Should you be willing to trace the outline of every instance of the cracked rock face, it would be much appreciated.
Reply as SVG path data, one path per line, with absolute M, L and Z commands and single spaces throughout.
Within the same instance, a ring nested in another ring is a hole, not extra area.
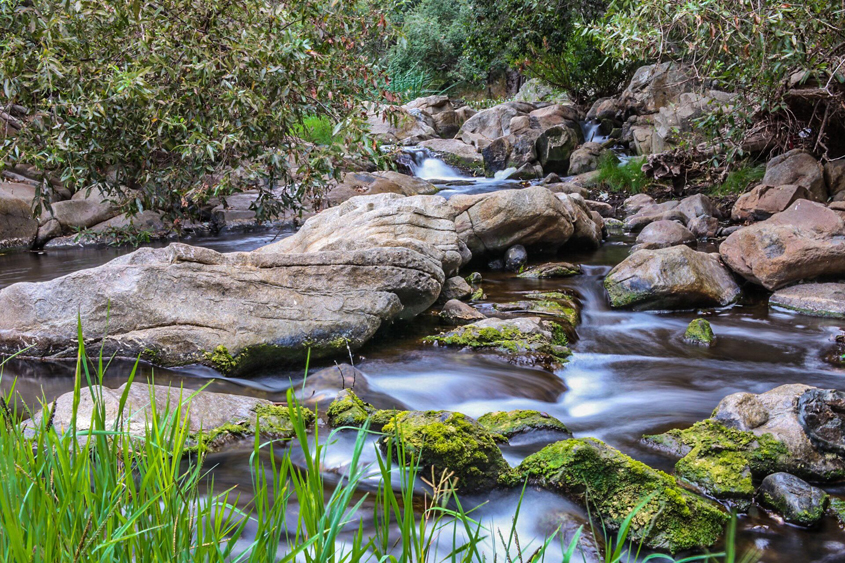
M 457 195 L 448 200 L 457 213 L 455 223 L 458 235 L 474 255 L 502 254 L 509 248 L 518 244 L 525 246 L 529 251 L 554 252 L 570 240 L 575 232 L 574 219 L 566 204 L 545 187 L 535 186 L 518 190 L 502 190 L 492 193 L 473 195 Z
M 13 353 L 31 345 L 26 356 L 55 358 L 76 356 L 77 318 L 82 317 L 89 346 L 104 345 L 106 355 L 146 359 L 161 365 L 179 365 L 208 359 L 209 353 L 223 347 L 231 362 L 226 371 L 239 371 L 283 360 L 300 361 L 311 348 L 312 355 L 324 356 L 356 349 L 374 335 L 381 325 L 403 315 L 412 315 L 433 305 L 441 290 L 444 275 L 439 262 L 426 255 L 403 247 L 287 254 L 264 252 L 221 254 L 211 250 L 174 243 L 165 249 L 144 248 L 93 269 L 80 271 L 48 282 L 13 284 L 0 292 L 0 352 Z
M 454 273 L 471 259 L 471 254 L 456 232 L 455 221 L 455 210 L 440 196 L 424 195 L 408 197 L 391 193 L 378 195 L 354 197 L 336 207 L 328 209 L 309 219 L 295 235 L 256 250 L 255 253 L 305 253 L 323 251 L 351 251 L 390 247 L 407 248 L 439 262 L 447 275 Z
M 845 393 L 835 390 L 810 389 L 800 396 L 797 403 L 799 420 L 807 435 L 813 444 L 821 450 L 845 456 Z

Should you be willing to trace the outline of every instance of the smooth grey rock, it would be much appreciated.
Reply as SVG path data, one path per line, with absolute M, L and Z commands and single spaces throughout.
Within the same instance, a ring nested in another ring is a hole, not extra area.
M 688 229 L 679 223 L 674 221 L 657 221 L 648 225 L 641 231 L 636 240 L 636 244 L 632 249 L 632 253 L 640 250 L 665 248 L 682 244 L 687 245 L 691 245 L 695 243 L 696 239 L 695 235 Z
M 484 320 L 486 316 L 471 306 L 456 299 L 453 299 L 446 302 L 438 316 L 449 324 L 463 324 L 475 322 L 480 320 Z
M 462 300 L 469 298 L 472 294 L 472 289 L 468 283 L 463 277 L 455 276 L 446 280 L 440 295 L 437 301 L 445 303 L 447 301 L 455 299 Z

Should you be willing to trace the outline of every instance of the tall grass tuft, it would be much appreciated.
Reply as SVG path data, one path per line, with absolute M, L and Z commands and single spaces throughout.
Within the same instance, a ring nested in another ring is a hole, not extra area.
M 750 164 L 746 164 L 741 167 L 733 170 L 727 175 L 725 181 L 710 192 L 714 195 L 721 196 L 735 194 L 741 194 L 751 187 L 760 183 L 765 175 L 765 166 L 761 165 L 755 166 Z
M 88 360 L 80 329 L 73 397 L 72 425 L 67 429 L 53 427 L 51 405 L 26 431 L 20 424 L 21 414 L 13 401 L 14 385 L 0 405 L 0 560 L 24 563 L 131 562 L 266 562 L 351 563 L 366 562 L 413 563 L 498 561 L 497 552 L 508 562 L 537 563 L 546 560 L 549 547 L 559 541 L 562 555 L 554 558 L 556 563 L 582 562 L 578 543 L 581 530 L 566 545 L 556 532 L 536 546 L 522 545 L 516 532 L 522 496 L 509 530 L 495 530 L 474 517 L 455 492 L 450 473 L 419 475 L 416 460 L 391 440 L 384 455 L 378 450 L 375 464 L 365 465 L 361 461 L 371 433 L 367 426 L 358 431 L 347 473 L 332 488 L 324 481 L 325 454 L 334 437 L 319 441 L 319 430 L 307 431 L 305 414 L 291 390 L 287 394 L 289 414 L 304 462 L 293 463 L 288 444 L 264 443 L 256 433 L 250 460 L 252 490 L 244 490 L 247 503 L 232 489 L 218 490 L 202 454 L 188 454 L 190 427 L 182 409 L 157 411 L 152 396 L 144 434 L 136 437 L 125 431 L 127 418 L 137 413 L 126 412 L 128 392 L 137 371 L 137 363 L 120 400 L 117 420 L 110 425 L 100 392 L 107 365 L 101 354 L 94 362 Z M 625 551 L 629 526 L 625 525 L 614 542 L 607 541 L 608 563 L 638 560 L 639 552 Z M 365 534 L 364 490 L 376 480 L 371 530 Z M 79 407 L 83 393 L 90 393 L 95 406 L 84 422 Z M 674 561 L 669 556 L 649 556 L 664 561 Z M 262 452 L 269 453 L 269 461 L 262 461 Z M 183 405 L 193 397 L 186 392 Z
M 639 193 L 649 185 L 650 181 L 642 170 L 643 158 L 635 158 L 622 162 L 612 152 L 606 152 L 600 159 L 599 163 L 597 181 L 613 192 L 623 192 L 633 194 Z

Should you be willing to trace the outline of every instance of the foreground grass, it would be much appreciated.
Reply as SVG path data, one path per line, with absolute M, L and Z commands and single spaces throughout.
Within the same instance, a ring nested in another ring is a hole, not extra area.
M 462 505 L 447 476 L 432 476 L 428 494 L 421 498 L 414 490 L 418 481 L 412 458 L 407 467 L 392 460 L 407 459 L 403 451 L 388 451 L 370 468 L 360 462 L 369 429 L 359 429 L 347 473 L 333 489 L 325 483 L 322 467 L 326 449 L 306 428 L 304 413 L 289 391 L 289 413 L 304 461 L 292 463 L 288 444 L 261 443 L 256 436 L 251 457 L 251 490 L 243 491 L 251 500 L 244 503 L 233 489 L 218 491 L 202 459 L 188 454 L 189 425 L 179 412 L 151 412 L 144 436 L 132 436 L 122 430 L 121 417 L 109 428 L 103 403 L 95 394 L 106 370 L 102 357 L 92 366 L 80 344 L 74 391 L 73 424 L 63 431 L 52 426 L 52 415 L 41 416 L 40 426 L 25 433 L 18 423 L 20 418 L 8 397 L 0 400 L 0 560 L 20 562 L 249 562 L 296 561 L 337 563 L 367 561 L 405 563 L 444 561 L 498 561 L 490 546 L 508 562 L 544 562 L 551 545 L 561 550 L 548 560 L 566 563 L 584 561 L 577 547 L 581 529 L 566 545 L 556 531 L 540 545 L 521 546 L 516 530 L 518 507 L 510 530 L 486 528 Z M 639 548 L 625 542 L 634 511 L 615 538 L 605 537 L 607 563 L 641 560 L 675 561 L 666 555 L 639 558 Z M 377 480 L 373 512 L 374 532 L 364 535 L 363 498 L 358 487 Z M 82 393 L 91 393 L 96 405 L 89 424 L 76 424 Z M 134 369 L 119 405 L 122 413 L 135 373 Z M 262 451 L 270 452 L 269 465 L 260 461 Z M 700 556 L 681 560 L 688 562 L 712 558 Z

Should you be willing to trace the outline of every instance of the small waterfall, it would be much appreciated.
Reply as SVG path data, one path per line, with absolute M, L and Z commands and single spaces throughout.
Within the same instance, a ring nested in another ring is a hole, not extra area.
M 472 178 L 457 169 L 447 164 L 442 160 L 435 157 L 433 153 L 427 149 L 423 148 L 414 148 L 404 151 L 409 158 L 407 165 L 414 176 L 430 181 L 435 180 L 451 181 L 452 180 L 464 180 Z
M 609 139 L 609 135 L 603 135 L 601 132 L 602 123 L 598 121 L 593 120 L 587 121 L 580 122 L 581 128 L 584 136 L 585 142 L 589 142 L 604 143 Z

